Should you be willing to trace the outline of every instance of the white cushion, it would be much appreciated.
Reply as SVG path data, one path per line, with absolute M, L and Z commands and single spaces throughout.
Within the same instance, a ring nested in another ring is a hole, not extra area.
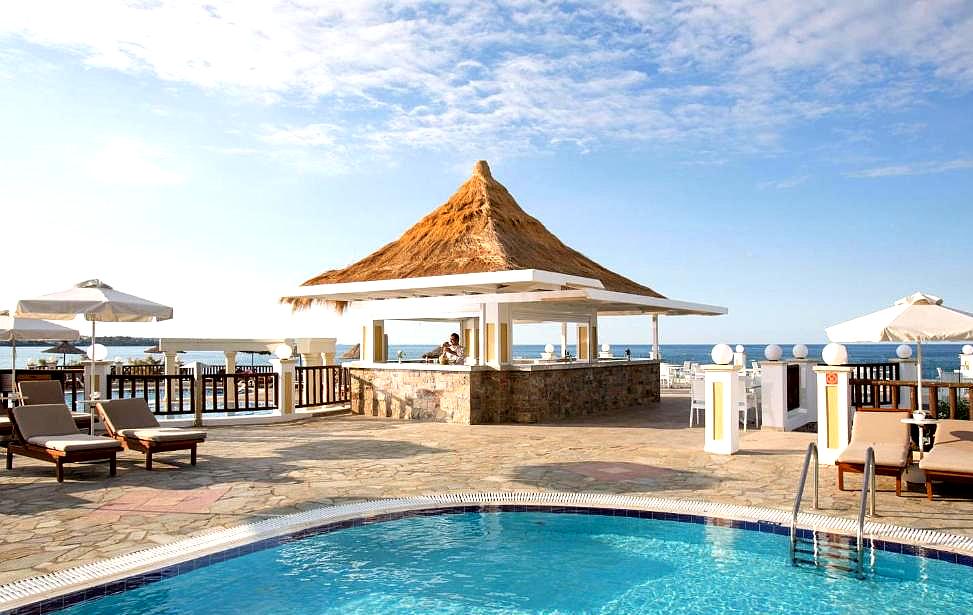
M 168 441 L 191 440 L 198 440 L 203 441 L 206 437 L 206 432 L 201 430 L 195 430 L 175 428 L 161 428 L 127 429 L 118 430 L 118 434 L 126 437 L 159 442 Z
M 111 450 L 121 448 L 120 442 L 106 437 L 83 434 L 72 434 L 70 435 L 46 436 L 37 436 L 29 438 L 28 443 L 50 449 L 68 452 L 84 450 L 99 449 Z

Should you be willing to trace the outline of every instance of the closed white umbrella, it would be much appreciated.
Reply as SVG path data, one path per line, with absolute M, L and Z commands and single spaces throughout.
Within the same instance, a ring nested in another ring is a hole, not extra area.
M 93 359 L 96 340 L 96 322 L 146 322 L 166 320 L 173 318 L 173 308 L 115 290 L 98 279 L 83 282 L 65 291 L 19 301 L 17 307 L 16 315 L 57 320 L 68 320 L 80 315 L 92 323 L 91 338 L 91 354 Z
M 916 292 L 895 302 L 892 306 L 827 328 L 826 332 L 830 341 L 842 343 L 861 342 L 913 342 L 917 344 L 917 363 L 918 375 L 917 386 L 920 411 L 922 407 L 922 342 L 953 342 L 973 340 L 973 314 L 945 306 L 942 299 L 937 296 Z
M 16 341 L 76 341 L 80 336 L 76 330 L 42 320 L 32 318 L 12 317 L 8 310 L 0 311 L 0 341 L 11 342 L 12 356 L 12 384 L 16 393 Z

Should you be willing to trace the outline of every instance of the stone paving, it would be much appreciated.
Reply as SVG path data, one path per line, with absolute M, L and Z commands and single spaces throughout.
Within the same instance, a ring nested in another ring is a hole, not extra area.
M 120 457 L 118 476 L 109 480 L 106 465 L 69 465 L 64 484 L 55 483 L 53 465 L 16 456 L 14 470 L 0 472 L 0 584 L 180 539 L 201 531 L 332 504 L 368 499 L 461 491 L 580 491 L 673 497 L 790 509 L 805 448 L 814 434 L 752 430 L 742 435 L 742 451 L 730 457 L 702 453 L 703 430 L 688 427 L 688 398 L 666 394 L 661 403 L 608 416 L 554 424 L 465 426 L 453 424 L 408 422 L 347 416 L 308 419 L 289 424 L 212 428 L 196 467 L 188 466 L 188 454 L 160 454 L 152 472 L 145 471 L 141 456 L 127 452 Z M 945 486 L 935 501 L 929 503 L 919 489 L 895 498 L 893 480 L 879 476 L 878 521 L 973 535 L 973 489 L 968 485 Z M 836 492 L 834 468 L 821 468 L 821 503 L 826 514 L 855 516 L 857 492 Z M 858 487 L 860 480 L 853 476 L 849 486 Z

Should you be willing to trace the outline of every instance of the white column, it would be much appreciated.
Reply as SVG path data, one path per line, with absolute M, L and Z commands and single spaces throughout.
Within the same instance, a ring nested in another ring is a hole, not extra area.
M 164 355 L 164 369 L 166 375 L 179 375 L 179 366 L 176 352 L 166 352 Z
M 86 398 L 91 399 L 106 399 L 108 395 L 108 385 L 107 381 L 111 366 L 111 362 L 107 361 L 89 361 L 83 361 L 84 385 L 84 389 Z M 89 433 L 94 435 L 94 427 L 96 419 L 96 412 L 93 404 L 89 404 L 89 410 L 91 417 L 91 425 Z
M 817 382 L 816 375 L 813 368 L 817 365 L 817 361 L 809 359 L 794 359 L 793 362 L 799 366 L 800 372 L 800 409 L 807 412 L 808 422 L 810 422 L 810 417 L 817 411 Z M 793 428 L 798 428 L 796 424 Z
M 734 365 L 704 365 L 702 368 L 705 380 L 705 436 L 704 451 L 712 454 L 731 455 L 739 449 L 739 412 L 734 402 L 740 395 L 741 386 L 738 367 Z
M 311 367 L 324 365 L 322 353 L 312 353 L 301 353 L 301 357 L 302 365 L 306 367 Z
M 274 371 L 278 376 L 278 406 L 282 415 L 286 415 L 293 414 L 295 409 L 294 391 L 296 359 L 292 358 L 286 359 L 281 359 L 274 357 L 271 361 Z
M 332 351 L 331 352 L 319 353 L 323 360 L 323 365 L 336 365 L 336 352 Z
M 483 343 L 485 350 L 486 364 L 499 368 L 502 365 L 510 363 L 512 355 L 512 324 L 509 313 L 509 306 L 504 304 L 490 303 L 484 305 L 485 319 L 485 335 Z
M 363 327 L 363 337 L 361 349 L 361 361 L 368 362 L 380 363 L 385 362 L 386 353 L 384 327 L 384 320 L 369 320 L 364 322 Z
M 763 429 L 776 430 L 785 430 L 787 421 L 786 394 L 786 363 L 782 361 L 761 361 L 761 425 Z
M 965 379 L 973 378 L 973 355 L 961 354 L 959 355 L 960 371 L 960 376 Z
M 819 459 L 821 465 L 833 465 L 837 458 L 850 442 L 851 423 L 853 416 L 850 405 L 850 394 L 849 381 L 852 368 L 840 366 L 815 366 L 813 370 L 817 376 L 817 422 Z
M 236 367 L 236 351 L 224 351 L 225 361 L 225 365 L 226 373 L 231 374 L 235 373 Z
M 899 363 L 899 380 L 906 381 L 916 382 L 918 374 L 916 359 L 896 359 L 894 361 Z M 911 387 L 899 387 L 899 408 L 907 409 L 911 408 Z
M 652 317 L 652 359 L 661 360 L 661 354 L 659 332 L 659 316 L 655 313 Z
M 560 343 L 560 355 L 562 359 L 567 357 L 567 349 L 568 327 L 566 322 L 561 322 Z

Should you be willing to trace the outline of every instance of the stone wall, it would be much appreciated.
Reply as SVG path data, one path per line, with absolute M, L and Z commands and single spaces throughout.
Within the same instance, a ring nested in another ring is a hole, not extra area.
M 620 362 L 616 364 L 562 369 L 445 371 L 350 368 L 352 412 L 369 416 L 475 424 L 526 422 L 549 422 L 578 417 L 603 414 L 629 408 L 645 406 L 660 400 L 659 364 L 655 362 Z
M 659 364 L 645 362 L 619 363 L 615 365 L 571 369 L 520 371 L 516 370 L 472 372 L 473 386 L 471 393 L 471 417 L 474 423 L 549 422 L 571 418 L 603 414 L 656 402 L 660 400 Z
M 351 398 L 352 413 L 378 417 L 470 424 L 470 371 L 438 371 L 355 368 L 350 368 Z

